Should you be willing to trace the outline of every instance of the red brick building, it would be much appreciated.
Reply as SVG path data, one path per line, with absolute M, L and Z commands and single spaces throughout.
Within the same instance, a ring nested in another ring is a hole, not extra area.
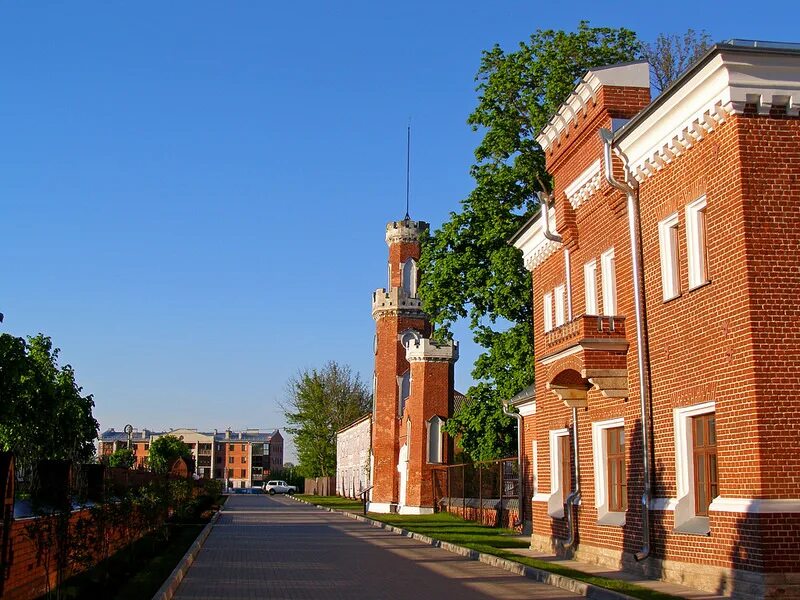
M 371 492 L 369 510 L 375 512 L 399 512 L 405 514 L 430 514 L 434 510 L 431 468 L 447 462 L 452 452 L 452 444 L 442 430 L 442 426 L 453 410 L 453 366 L 458 357 L 457 343 L 437 344 L 430 339 L 431 325 L 417 295 L 417 264 L 420 254 L 420 234 L 428 227 L 427 223 L 411 221 L 407 216 L 404 220 L 389 223 L 386 228 L 386 241 L 389 248 L 388 289 L 379 289 L 373 294 L 372 313 L 376 326 L 374 349 L 375 361 L 371 455 Z
M 800 597 L 800 366 L 800 54 L 797 48 L 735 42 L 717 45 L 651 103 L 647 64 L 628 64 L 590 71 L 538 137 L 555 187 L 540 212 L 511 240 L 521 250 L 533 281 L 536 383 L 533 392 L 515 403 L 522 408 L 524 463 L 532 509 L 532 548 L 572 554 L 582 560 L 640 570 L 653 576 L 736 597 Z
M 177 429 L 166 432 L 154 432 L 146 429 L 132 431 L 130 439 L 130 444 L 136 458 L 135 468 L 147 468 L 150 444 L 160 436 L 173 435 L 184 441 L 191 449 L 197 475 L 202 478 L 225 480 L 227 487 L 244 488 L 261 486 L 272 471 L 283 468 L 283 438 L 278 430 L 268 432 L 251 429 L 239 431 L 227 431 L 200 432 L 194 429 Z M 109 429 L 100 435 L 99 456 L 106 456 L 121 448 L 128 447 L 129 439 L 127 433 Z

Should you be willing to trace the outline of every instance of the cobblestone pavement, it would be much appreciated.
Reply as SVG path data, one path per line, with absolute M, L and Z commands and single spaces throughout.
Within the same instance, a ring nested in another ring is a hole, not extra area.
M 177 591 L 176 598 L 201 600 L 265 598 L 321 599 L 401 599 L 474 600 L 492 598 L 526 598 L 543 599 L 579 598 L 573 594 L 507 572 L 344 517 L 284 498 L 255 495 L 234 495 L 229 498 L 221 516 Z

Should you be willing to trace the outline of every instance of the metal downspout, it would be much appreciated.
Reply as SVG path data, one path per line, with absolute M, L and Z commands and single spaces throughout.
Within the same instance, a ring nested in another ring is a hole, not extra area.
M 517 412 L 513 412 L 509 410 L 509 400 L 502 400 L 502 407 L 503 413 L 516 419 L 518 428 L 518 474 L 519 482 L 518 486 L 519 517 L 520 522 L 524 524 L 523 480 L 523 466 L 522 462 L 523 452 L 522 443 L 523 431 L 522 416 Z
M 569 549 L 574 547 L 576 541 L 577 523 L 575 512 L 576 507 L 580 501 L 581 496 L 580 481 L 579 452 L 578 439 L 578 425 L 577 408 L 573 406 L 573 452 L 575 468 L 575 488 L 564 501 L 567 506 L 567 515 L 568 535 L 567 539 L 563 541 L 563 549 Z
M 606 180 L 615 188 L 625 193 L 627 198 L 627 207 L 633 276 L 634 303 L 636 324 L 638 374 L 641 418 L 642 441 L 643 491 L 641 500 L 642 514 L 642 549 L 633 555 L 638 562 L 649 556 L 651 548 L 650 541 L 650 503 L 652 494 L 651 486 L 648 400 L 650 394 L 646 376 L 643 307 L 643 300 L 641 288 L 640 240 L 637 234 L 637 224 L 639 219 L 636 189 L 627 183 L 616 180 L 613 175 L 611 151 L 613 135 L 609 129 L 601 129 L 599 133 L 604 147 L 604 171 Z
M 558 234 L 551 230 L 549 215 L 549 210 L 551 197 L 547 194 L 543 192 L 537 192 L 542 209 L 542 213 L 544 217 L 544 230 L 543 232 L 546 238 L 557 243 L 563 243 L 562 237 Z

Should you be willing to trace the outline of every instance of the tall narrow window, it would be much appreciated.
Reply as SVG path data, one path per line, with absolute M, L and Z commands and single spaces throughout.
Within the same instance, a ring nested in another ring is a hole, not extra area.
M 712 501 L 718 494 L 717 460 L 716 441 L 715 413 L 703 414 L 692 419 L 695 502 L 695 513 L 699 516 L 708 516 L 708 508 Z
M 442 463 L 442 420 L 439 416 L 434 416 L 427 422 L 428 430 L 428 463 Z
M 585 312 L 588 315 L 594 315 L 598 314 L 596 277 L 596 262 L 594 260 L 584 265 Z
M 562 496 L 563 503 L 572 490 L 572 478 L 570 444 L 570 435 L 564 435 L 558 438 L 559 442 L 560 476 L 560 480 Z
M 609 316 L 613 316 L 617 314 L 617 296 L 615 270 L 615 261 L 614 248 L 604 252 L 601 256 L 602 285 L 603 303 L 603 314 Z
M 659 222 L 659 238 L 663 297 L 665 301 L 680 295 L 680 277 L 678 245 L 678 231 L 679 221 L 676 213 Z
M 704 196 L 686 206 L 687 236 L 687 248 L 689 272 L 689 285 L 690 289 L 708 282 L 707 240 L 706 221 L 706 198 Z
M 555 310 L 555 326 L 559 327 L 565 324 L 565 290 L 563 284 L 554 288 Z
M 552 293 L 549 292 L 543 295 L 543 317 L 544 331 L 547 332 L 551 331 L 553 328 L 553 298 Z
M 627 487 L 625 457 L 625 439 L 623 426 L 606 429 L 607 470 L 608 480 L 608 511 L 623 512 L 627 510 Z
M 405 408 L 406 402 L 410 394 L 411 379 L 410 378 L 410 371 L 408 370 L 402 375 L 398 377 L 399 397 L 398 416 L 402 416 Z
M 417 280 L 417 270 L 416 263 L 413 258 L 409 258 L 403 263 L 401 273 L 401 282 L 402 288 L 408 297 L 414 297 L 416 294 Z

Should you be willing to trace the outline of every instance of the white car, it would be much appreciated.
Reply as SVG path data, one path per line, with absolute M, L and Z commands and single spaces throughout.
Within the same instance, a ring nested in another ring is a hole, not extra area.
M 265 486 L 265 491 L 271 495 L 278 493 L 289 494 L 297 493 L 297 487 L 289 485 L 284 481 L 280 480 L 272 480 L 267 482 Z

